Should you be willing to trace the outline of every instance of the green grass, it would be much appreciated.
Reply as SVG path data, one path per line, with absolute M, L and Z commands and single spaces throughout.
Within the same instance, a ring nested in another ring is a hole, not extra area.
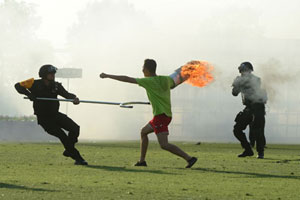
M 14 116 L 0 115 L 0 121 L 36 121 L 36 116 L 33 115 L 29 116 Z
M 260 160 L 254 157 L 240 158 L 235 156 L 242 151 L 239 144 L 214 144 L 204 143 L 197 145 L 190 143 L 176 142 L 177 145 L 190 154 L 198 157 L 198 161 L 192 169 L 185 169 L 186 161 L 160 149 L 156 142 L 152 142 L 149 147 L 147 158 L 148 167 L 133 167 L 139 156 L 139 142 L 104 142 L 102 143 L 88 143 L 76 145 L 89 163 L 89 166 L 74 166 L 72 160 L 61 155 L 63 148 L 61 144 L 51 143 L 0 143 L 0 199 L 140 199 L 223 199 L 236 200 L 247 199 L 272 199 L 276 200 L 295 199 L 300 199 L 300 147 L 296 145 L 268 145 L 265 154 L 266 159 Z

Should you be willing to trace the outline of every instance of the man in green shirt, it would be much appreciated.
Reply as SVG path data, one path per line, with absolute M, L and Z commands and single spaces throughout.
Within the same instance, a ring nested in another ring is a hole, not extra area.
M 154 118 L 146 125 L 142 128 L 141 133 L 141 153 L 140 160 L 134 166 L 147 166 L 145 159 L 149 141 L 147 135 L 155 131 L 159 143 L 161 148 L 170 152 L 185 159 L 188 163 L 186 168 L 190 168 L 196 163 L 197 159 L 196 157 L 192 157 L 183 151 L 178 147 L 168 142 L 168 126 L 171 121 L 172 117 L 171 107 L 170 90 L 174 83 L 172 79 L 168 76 L 160 76 L 156 75 L 156 62 L 151 59 L 145 59 L 143 67 L 143 71 L 145 78 L 135 78 L 124 76 L 113 75 L 102 73 L 100 75 L 101 78 L 109 78 L 120 81 L 125 82 L 136 84 L 146 89 L 147 95 L 152 106 Z

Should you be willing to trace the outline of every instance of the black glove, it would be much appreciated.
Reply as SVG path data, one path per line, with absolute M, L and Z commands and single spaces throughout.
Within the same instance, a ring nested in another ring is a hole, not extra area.
M 35 101 L 36 99 L 36 97 L 32 94 L 28 94 L 27 96 L 30 100 L 31 101 Z

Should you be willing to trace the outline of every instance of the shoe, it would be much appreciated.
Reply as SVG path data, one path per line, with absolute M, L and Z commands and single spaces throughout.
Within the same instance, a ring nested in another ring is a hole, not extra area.
M 188 165 L 184 168 L 190 168 L 197 162 L 197 158 L 196 157 L 192 157 L 189 161 L 188 159 Z
M 141 162 L 139 161 L 133 166 L 147 166 L 147 165 L 146 161 Z
M 63 156 L 67 157 L 71 157 L 71 155 L 66 149 L 63 153 Z
M 264 159 L 264 153 L 262 152 L 263 153 L 258 153 L 257 158 L 258 159 Z
M 238 157 L 242 157 L 253 156 L 254 154 L 252 150 L 248 150 L 248 152 L 246 149 L 243 153 L 238 155 Z
M 89 165 L 87 164 L 89 163 L 84 160 L 76 160 L 74 164 L 75 165 Z

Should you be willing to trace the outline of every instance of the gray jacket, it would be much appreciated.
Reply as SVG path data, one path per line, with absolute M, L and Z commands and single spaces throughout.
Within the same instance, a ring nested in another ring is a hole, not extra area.
M 243 103 L 245 105 L 250 105 L 256 103 L 264 103 L 264 105 L 267 101 L 267 94 L 265 89 L 261 88 L 261 82 L 260 78 L 256 76 L 251 73 L 246 73 L 248 74 L 244 74 L 241 76 L 237 76 L 232 85 L 232 95 L 237 96 L 240 92 L 242 97 Z

